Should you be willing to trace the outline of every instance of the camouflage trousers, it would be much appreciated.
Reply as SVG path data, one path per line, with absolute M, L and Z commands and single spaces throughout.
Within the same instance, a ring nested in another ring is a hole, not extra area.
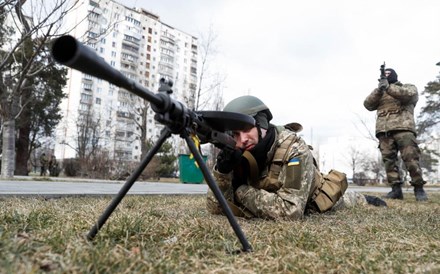
M 368 204 L 366 199 L 364 195 L 360 193 L 353 191 L 347 190 L 344 194 L 336 203 L 332 208 L 331 210 L 334 211 L 346 208 L 353 208 L 359 206 L 364 206 Z
M 379 144 L 379 148 L 382 155 L 382 159 L 385 167 L 388 182 L 390 185 L 403 183 L 400 177 L 400 172 L 398 164 L 398 154 L 399 152 L 407 170 L 411 177 L 411 185 L 422 185 L 425 183 L 422 176 L 422 172 L 419 161 L 421 153 L 417 143 L 415 133 L 408 131 L 393 131 L 385 134 L 378 134 Z

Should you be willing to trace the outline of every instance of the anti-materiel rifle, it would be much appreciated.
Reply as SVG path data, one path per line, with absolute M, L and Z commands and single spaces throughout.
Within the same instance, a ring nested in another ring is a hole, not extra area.
M 52 55 L 56 61 L 71 68 L 107 81 L 117 86 L 125 89 L 150 102 L 152 109 L 156 112 L 154 119 L 165 126 L 158 140 L 148 152 L 145 157 L 129 177 L 121 189 L 89 232 L 87 238 L 92 240 L 137 179 L 164 142 L 173 134 L 177 134 L 184 139 L 199 166 L 206 181 L 222 208 L 230 224 L 242 245 L 242 251 L 251 251 L 252 249 L 215 181 L 192 138 L 196 135 L 204 143 L 211 143 L 222 149 L 234 149 L 235 142 L 225 131 L 241 130 L 255 126 L 255 121 L 252 117 L 238 113 L 218 111 L 193 111 L 189 109 L 180 102 L 171 98 L 172 86 L 171 82 L 161 78 L 158 93 L 154 93 L 128 78 L 107 63 L 93 51 L 71 36 L 62 36 L 55 41 L 52 48 Z

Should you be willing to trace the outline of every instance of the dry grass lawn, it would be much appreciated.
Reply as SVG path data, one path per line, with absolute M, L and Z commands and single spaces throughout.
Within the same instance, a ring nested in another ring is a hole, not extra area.
M 0 198 L 0 273 L 223 273 L 440 273 L 440 192 L 430 193 L 428 202 L 417 203 L 412 195 L 406 194 L 404 201 L 388 201 L 389 208 L 366 207 L 310 216 L 298 221 L 237 220 L 253 248 L 253 252 L 232 255 L 241 246 L 226 218 L 222 216 L 212 216 L 206 212 L 204 196 L 128 196 L 124 199 L 92 242 L 86 240 L 85 235 L 110 202 L 108 197 L 97 198 L 93 197 L 53 199 L 31 198 Z

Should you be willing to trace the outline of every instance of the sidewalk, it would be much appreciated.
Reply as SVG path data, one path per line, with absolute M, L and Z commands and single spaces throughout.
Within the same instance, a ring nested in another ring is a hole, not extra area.
M 126 181 L 117 181 L 94 179 L 55 177 L 48 177 L 44 178 L 28 176 L 15 176 L 13 180 L 0 180 L 0 196 L 34 196 L 53 197 L 76 196 L 91 196 L 116 195 L 121 189 Z M 127 195 L 185 195 L 200 194 L 205 195 L 208 189 L 208 184 L 191 184 L 160 182 L 141 182 L 136 181 L 132 186 Z M 350 184 L 348 189 L 359 192 L 386 193 L 390 191 L 390 187 L 360 186 Z M 429 186 L 424 188 L 428 192 L 440 192 L 440 187 L 433 186 Z M 413 193 L 413 187 L 403 187 L 404 193 Z
M 125 183 L 125 181 L 118 181 L 98 179 L 73 178 L 59 177 L 47 177 L 41 178 L 38 176 L 34 177 L 30 176 L 14 176 L 14 180 L 0 180 L 0 196 L 36 196 L 51 197 L 74 196 L 88 196 L 117 195 Z M 132 186 L 127 195 L 156 194 L 166 194 L 170 195 L 177 194 L 206 194 L 208 187 L 206 184 L 189 184 L 162 182 L 150 182 L 136 181 Z

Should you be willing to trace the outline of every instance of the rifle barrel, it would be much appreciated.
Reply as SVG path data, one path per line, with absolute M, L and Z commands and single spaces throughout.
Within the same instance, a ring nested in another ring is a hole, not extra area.
M 69 35 L 58 38 L 52 46 L 52 55 L 56 61 L 71 68 L 107 81 L 117 86 L 128 90 L 155 105 L 157 109 L 163 108 L 165 103 L 162 97 L 157 95 L 125 76 L 120 72 L 104 61 L 104 59 L 98 56 L 96 52 L 80 43 L 77 39 Z

